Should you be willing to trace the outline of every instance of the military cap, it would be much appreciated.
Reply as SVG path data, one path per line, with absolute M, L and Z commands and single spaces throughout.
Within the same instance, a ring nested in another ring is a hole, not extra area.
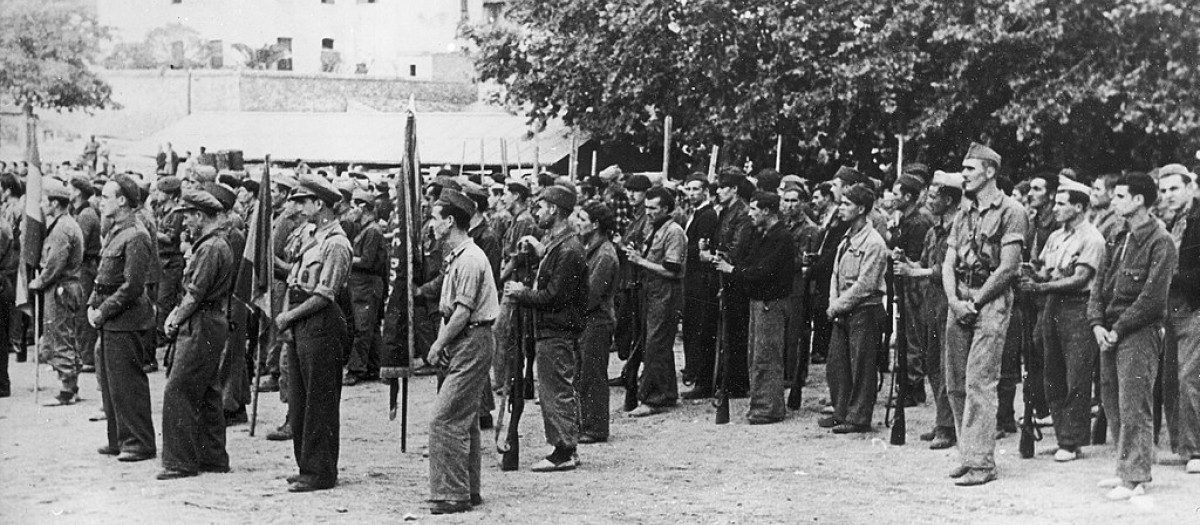
M 458 191 L 462 191 L 462 185 L 456 180 L 453 177 L 444 175 L 439 173 L 429 185 L 445 189 L 452 189 Z
M 1194 177 L 1184 165 L 1177 163 L 1171 163 L 1173 164 L 1168 164 L 1159 168 L 1159 177 L 1160 179 L 1167 176 L 1177 175 L 1181 175 L 1185 181 L 1191 181 Z
M 834 175 L 834 179 L 839 179 L 843 181 L 844 185 L 850 186 L 856 184 L 867 183 L 870 179 L 854 168 L 846 166 L 841 166 Z
M 468 197 L 477 196 L 487 197 L 487 191 L 479 184 L 468 180 L 462 184 L 461 192 Z
M 223 172 L 217 176 L 217 182 L 228 186 L 234 189 L 240 188 L 243 180 L 233 173 L 229 172 Z
M 962 189 L 964 184 L 964 179 L 960 172 L 947 172 L 940 170 L 934 172 L 931 184 L 943 187 L 950 187 Z
M 199 191 L 189 190 L 183 192 L 181 196 L 182 204 L 180 211 L 200 211 L 209 214 L 217 214 L 225 209 L 222 203 L 211 193 L 207 191 Z
M 236 193 L 233 188 L 223 184 L 217 183 L 211 183 L 204 186 L 204 190 L 211 194 L 221 204 L 225 211 L 232 210 L 233 206 L 236 201 Z
M 313 175 L 304 175 L 300 177 L 298 186 L 289 197 L 289 200 L 296 200 L 308 197 L 314 197 L 320 199 L 328 205 L 333 205 L 342 199 L 341 193 L 332 183 L 321 177 Z
M 541 191 L 540 198 L 565 210 L 572 210 L 576 203 L 577 198 L 575 192 L 565 187 L 556 185 L 545 188 Z
M 1058 190 L 1060 192 L 1073 192 L 1078 193 L 1084 196 L 1088 196 L 1090 193 L 1090 187 L 1064 176 L 1060 176 Z
M 341 195 L 341 200 L 350 201 L 357 186 L 353 180 L 348 178 L 340 178 L 334 181 L 333 180 L 333 185 Z
M 786 175 L 782 177 L 780 184 L 781 187 L 785 187 L 789 185 L 794 185 L 798 186 L 803 187 L 804 183 L 804 179 L 796 175 Z
M 157 189 L 165 193 L 176 193 L 180 192 L 181 186 L 181 181 L 178 177 L 172 176 L 165 176 L 160 178 L 159 178 L 156 184 Z
M 646 175 L 640 174 L 636 174 L 628 178 L 624 185 L 627 190 L 634 191 L 648 191 L 652 186 L 650 179 Z
M 443 188 L 439 198 L 436 204 L 445 207 L 453 208 L 464 212 L 470 215 L 474 215 L 476 208 L 475 203 L 461 192 L 455 189 Z
M 364 202 L 373 207 L 375 205 L 376 199 L 375 195 L 370 191 L 359 189 L 355 189 L 352 194 L 352 200 Z
M 607 167 L 598 173 L 599 178 L 606 181 L 612 181 L 620 178 L 624 174 L 619 166 L 614 164 Z
M 241 181 L 241 187 L 251 193 L 257 195 L 261 186 L 259 180 L 254 178 L 247 178 Z
M 875 193 L 866 184 L 855 184 L 844 191 L 843 195 L 854 204 L 870 209 L 874 205 L 875 199 Z
M 896 182 L 904 189 L 914 194 L 919 194 L 924 189 L 925 185 L 924 180 L 917 176 L 912 174 L 903 174 Z
M 277 174 L 272 172 L 271 176 L 271 180 L 273 184 L 279 185 L 291 190 L 297 188 L 299 181 L 291 170 L 284 170 Z
M 976 159 L 994 162 L 998 165 L 1001 163 L 1001 156 L 995 151 L 987 146 L 972 141 L 964 160 Z
M 50 178 L 48 177 L 43 179 L 43 185 L 42 187 L 43 193 L 48 199 L 52 199 L 56 198 L 68 200 L 70 199 L 70 193 L 68 188 L 64 182 L 56 178 Z
M 916 176 L 926 183 L 930 182 L 930 174 L 928 166 L 925 164 L 917 162 L 905 164 L 901 173 Z

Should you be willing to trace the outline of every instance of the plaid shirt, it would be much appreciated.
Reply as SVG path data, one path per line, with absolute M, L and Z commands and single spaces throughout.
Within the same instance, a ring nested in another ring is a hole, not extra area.
M 617 185 L 606 192 L 605 199 L 607 205 L 613 211 L 618 232 L 624 231 L 632 220 L 635 214 L 628 197 L 624 190 Z

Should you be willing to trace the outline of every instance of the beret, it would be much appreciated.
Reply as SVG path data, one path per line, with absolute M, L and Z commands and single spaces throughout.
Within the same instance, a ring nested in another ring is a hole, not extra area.
M 194 210 L 204 212 L 210 214 L 215 214 L 224 210 L 223 204 L 212 194 L 206 191 L 199 191 L 189 190 L 183 192 L 181 197 L 183 205 L 180 211 L 187 211 Z
M 242 181 L 239 177 L 232 173 L 221 173 L 217 178 L 217 182 L 228 186 L 234 189 L 240 188 L 242 184 Z
M 159 178 L 156 184 L 157 189 L 165 193 L 176 193 L 180 191 L 181 187 L 181 180 L 175 176 L 165 176 Z
M 911 193 L 918 194 L 924 189 L 925 185 L 924 180 L 913 174 L 904 174 L 897 180 L 897 184 Z
M 844 197 L 857 205 L 870 208 L 874 205 L 875 199 L 875 193 L 868 186 L 861 184 L 855 184 L 843 192 Z
M 93 183 L 83 176 L 78 175 L 71 178 L 69 182 L 71 186 L 75 187 L 77 189 L 83 194 L 85 198 L 89 198 L 96 193 Z
M 516 187 L 523 189 L 527 195 L 531 190 L 527 182 L 523 179 L 519 177 L 512 177 L 505 181 L 505 185 L 509 188 Z
M 566 187 L 554 185 L 546 188 L 541 191 L 540 198 L 565 210 L 572 210 L 576 203 L 576 196 L 575 192 Z
M 342 200 L 342 194 L 331 182 L 319 176 L 311 175 L 304 175 L 299 180 L 298 186 L 289 197 L 289 200 L 296 200 L 307 197 L 314 197 L 320 199 L 328 205 L 332 205 Z
M 962 189 L 964 182 L 963 176 L 958 172 L 952 172 L 948 173 L 941 170 L 938 170 L 934 172 L 931 185 L 935 185 L 943 187 L 950 187 Z
M 856 169 L 848 166 L 841 166 L 834 175 L 834 179 L 839 179 L 843 181 L 845 185 L 853 185 L 868 182 L 868 178 Z
M 598 173 L 598 177 L 607 181 L 611 181 L 619 178 L 624 174 L 618 165 L 610 165 Z
M 468 197 L 476 198 L 480 197 L 484 198 L 488 197 L 487 191 L 481 185 L 468 180 L 462 184 L 461 192 Z
M 374 206 L 376 199 L 375 195 L 370 191 L 359 189 L 355 189 L 352 194 L 352 201 L 361 201 Z
M 453 189 L 443 188 L 439 198 L 436 204 L 445 207 L 450 207 L 465 212 L 469 215 L 474 215 L 476 208 L 475 204 L 471 199 L 467 197 L 460 191 Z
M 226 185 L 218 183 L 211 183 L 204 186 L 204 190 L 211 194 L 222 206 L 225 211 L 231 210 L 236 200 L 236 192 L 230 187 Z
M 123 174 L 118 174 L 111 181 L 119 185 L 120 194 L 126 198 L 128 206 L 135 209 L 141 205 L 140 192 L 136 181 L 127 175 Z
M 70 193 L 68 188 L 65 183 L 58 179 L 54 178 L 44 178 L 42 186 L 43 194 L 49 199 L 55 198 L 70 199 Z
M 241 181 L 241 187 L 251 193 L 257 195 L 260 188 L 260 181 L 253 178 L 248 178 Z
M 199 183 L 211 182 L 216 182 L 217 171 L 215 167 L 206 165 L 196 165 L 191 168 L 191 172 Z
M 562 186 L 570 190 L 574 193 L 578 194 L 578 190 L 574 182 L 567 176 L 560 176 L 555 179 L 554 185 Z
M 975 159 L 990 161 L 1000 165 L 1001 162 L 1001 156 L 995 151 L 987 146 L 972 141 L 964 160 Z
M 650 180 L 647 176 L 641 174 L 637 174 L 632 176 L 626 181 L 624 186 L 627 190 L 636 191 L 645 191 L 651 188 L 652 184 Z
M 446 189 L 451 189 L 461 191 L 462 189 L 462 185 L 452 177 L 439 174 L 432 182 L 431 185 Z

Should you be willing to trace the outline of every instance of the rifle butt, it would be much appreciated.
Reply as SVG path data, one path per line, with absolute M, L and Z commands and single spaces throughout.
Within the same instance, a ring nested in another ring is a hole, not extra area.
M 718 402 L 716 406 L 716 412 L 715 423 L 718 425 L 728 424 L 730 420 L 730 410 L 728 398 L 723 396 Z
M 1102 406 L 1092 422 L 1091 433 L 1091 443 L 1094 445 L 1101 445 L 1106 444 L 1107 431 L 1108 421 L 1104 410 Z

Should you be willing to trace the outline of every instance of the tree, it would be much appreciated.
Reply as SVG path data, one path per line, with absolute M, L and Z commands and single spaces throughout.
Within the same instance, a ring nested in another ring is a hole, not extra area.
M 213 51 L 197 30 L 179 23 L 174 23 L 153 29 L 147 33 L 144 43 L 155 58 L 156 63 L 161 67 L 167 66 L 177 69 L 204 69 L 210 67 Z
M 0 91 L 5 99 L 22 108 L 32 117 L 34 108 L 74 111 L 120 107 L 111 99 L 112 88 L 94 73 L 89 66 L 94 61 L 99 42 L 108 38 L 108 30 L 100 25 L 92 15 L 55 2 L 42 3 L 8 2 L 0 10 L 0 53 Z
M 261 70 L 272 69 L 281 60 L 290 58 L 291 54 L 287 47 L 279 44 L 268 44 L 258 48 L 253 48 L 248 45 L 240 43 L 234 43 L 232 48 L 242 54 L 244 58 L 244 64 L 246 68 Z
M 1183 0 L 1149 0 L 1133 3 L 1121 0 L 788 0 L 605 0 L 515 0 L 501 23 L 464 27 L 463 34 L 477 46 L 477 70 L 481 80 L 500 83 L 506 102 L 538 123 L 557 116 L 602 140 L 657 141 L 663 115 L 672 114 L 679 143 L 704 158 L 708 144 L 720 144 L 729 161 L 753 160 L 760 167 L 772 159 L 776 135 L 786 137 L 785 169 L 820 176 L 848 163 L 871 171 L 892 158 L 896 133 L 908 137 L 918 159 L 938 165 L 955 165 L 970 140 L 989 142 L 1005 153 L 1006 165 L 1018 172 L 1043 164 L 1080 166 L 1093 173 L 1123 167 L 1144 167 L 1180 156 L 1185 147 L 1195 146 L 1200 120 L 1188 94 L 1197 86 L 1200 6 Z

